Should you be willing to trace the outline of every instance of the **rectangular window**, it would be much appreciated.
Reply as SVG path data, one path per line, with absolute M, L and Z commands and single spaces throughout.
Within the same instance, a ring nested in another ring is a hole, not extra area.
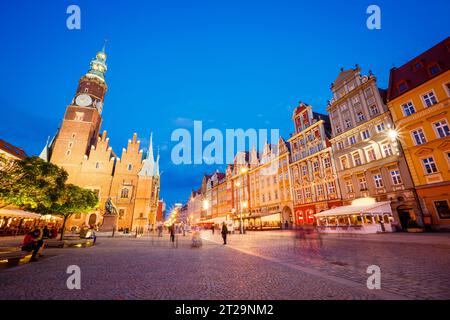
M 319 196 L 323 195 L 323 187 L 322 185 L 318 185 L 317 188 L 317 193 Z
M 427 108 L 435 104 L 437 104 L 437 100 L 433 92 L 431 91 L 422 96 L 424 102 Z
M 312 188 L 308 187 L 306 188 L 305 189 L 305 197 L 307 198 L 311 198 L 311 189 Z
M 329 194 L 333 194 L 336 193 L 335 183 L 332 181 L 330 182 L 328 182 L 328 192 Z
M 399 170 L 393 170 L 390 172 L 393 184 L 396 185 L 402 184 L 402 182 Z
M 308 171 L 307 166 L 302 166 L 302 176 L 306 176 Z
M 351 136 L 350 138 L 349 136 L 349 144 L 352 145 L 356 144 L 356 137 L 355 136 Z
M 319 170 L 319 165 L 318 161 L 315 161 L 313 164 L 313 168 L 314 172 L 318 172 Z
M 347 128 L 351 128 L 352 126 L 351 120 L 350 119 L 346 119 L 345 122 L 346 129 Z
M 365 90 L 365 94 L 367 98 L 373 96 L 373 93 L 372 88 L 368 88 Z
M 436 164 L 433 157 L 428 157 L 423 159 L 422 160 L 424 166 L 425 172 L 425 173 L 430 174 L 438 172 Z
M 366 178 L 364 177 L 360 177 L 358 178 L 360 189 L 360 191 L 363 191 L 368 190 Z
M 384 123 L 380 123 L 376 125 L 376 132 L 379 133 L 385 130 L 385 128 Z
M 408 102 L 408 103 L 402 105 L 403 112 L 405 116 L 408 116 L 415 113 L 416 112 L 415 109 L 414 104 L 413 106 L 412 102 Z
M 377 106 L 376 105 L 372 105 L 370 108 L 370 111 L 372 115 L 376 115 L 379 114 L 379 110 Z
M 446 83 L 445 86 L 446 91 L 448 96 L 450 97 L 450 82 L 448 83 Z
M 336 133 L 339 134 L 343 131 L 342 130 L 340 126 L 336 126 Z
M 340 150 L 344 149 L 344 145 L 343 141 L 339 141 L 337 144 L 338 151 L 339 150 Z
M 383 147 L 383 150 L 385 157 L 388 157 L 393 155 L 393 152 L 390 144 L 385 144 L 381 147 Z
M 364 140 L 370 138 L 370 134 L 369 130 L 365 130 L 361 132 L 362 138 Z
M 343 157 L 341 157 L 340 160 L 342 169 L 348 169 L 348 164 L 347 157 L 345 156 Z
M 331 162 L 330 158 L 324 158 L 324 167 L 326 168 L 330 168 L 331 166 Z
M 296 190 L 296 191 L 295 195 L 297 200 L 300 201 L 302 200 L 302 194 L 301 190 Z
M 348 193 L 352 193 L 354 192 L 353 185 L 351 180 L 347 180 L 346 183 L 346 188 Z
M 435 123 L 434 124 L 435 129 L 438 137 L 440 138 L 444 138 L 445 137 L 450 136 L 450 129 L 448 124 L 446 120 L 442 120 Z
M 373 148 L 372 147 L 368 149 L 367 150 L 367 157 L 369 161 L 373 161 L 377 160 L 376 158 L 376 154 Z
M 426 141 L 424 133 L 422 129 L 418 129 L 413 131 L 412 130 L 412 135 L 415 145 L 420 145 L 426 143 Z
M 438 201 L 434 201 L 434 203 L 435 207 L 440 219 L 450 219 L 450 211 L 449 204 L 447 200 L 440 200 Z
M 362 164 L 361 158 L 359 152 L 356 152 L 352 154 L 353 160 L 355 166 L 358 166 Z
M 362 121 L 366 118 L 365 117 L 364 115 L 361 111 L 357 113 L 357 116 L 358 122 Z
M 382 188 L 383 186 L 383 182 L 381 174 L 376 174 L 373 176 L 376 188 Z

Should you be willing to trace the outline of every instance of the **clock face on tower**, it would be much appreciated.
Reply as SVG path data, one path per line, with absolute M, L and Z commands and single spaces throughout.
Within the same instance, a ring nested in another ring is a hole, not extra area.
M 78 106 L 80 106 L 84 107 L 88 106 L 92 104 L 92 98 L 87 94 L 82 94 L 78 96 L 77 97 L 75 101 Z

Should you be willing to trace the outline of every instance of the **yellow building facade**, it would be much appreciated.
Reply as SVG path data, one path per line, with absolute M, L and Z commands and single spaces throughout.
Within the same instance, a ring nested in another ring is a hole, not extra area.
M 388 97 L 388 106 L 391 112 L 400 143 L 403 148 L 405 155 L 424 215 L 424 221 L 426 225 L 431 225 L 436 228 L 450 228 L 450 38 L 447 39 L 398 68 L 391 69 Z

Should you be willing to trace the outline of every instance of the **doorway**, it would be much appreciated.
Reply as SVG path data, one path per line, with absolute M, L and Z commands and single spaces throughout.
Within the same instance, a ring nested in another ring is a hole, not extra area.
M 397 210 L 397 214 L 398 214 L 402 230 L 403 231 L 407 231 L 408 225 L 409 223 L 412 219 L 410 213 L 410 208 L 400 207 L 398 207 Z

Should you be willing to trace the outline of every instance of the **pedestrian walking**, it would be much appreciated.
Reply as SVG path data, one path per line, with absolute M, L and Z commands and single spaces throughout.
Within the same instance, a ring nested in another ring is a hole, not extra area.
M 170 240 L 173 244 L 175 241 L 175 227 L 173 224 L 169 227 L 170 236 Z
M 158 228 L 157 226 L 158 230 L 158 237 L 162 237 L 163 230 L 163 226 L 161 222 L 158 222 Z
M 215 232 L 215 230 L 214 225 L 212 225 L 211 229 L 212 231 L 213 236 Z
M 225 222 L 223 222 L 222 227 L 221 233 L 222 235 L 223 241 L 224 243 L 222 244 L 226 245 L 227 244 L 227 240 L 228 230 L 227 226 Z

